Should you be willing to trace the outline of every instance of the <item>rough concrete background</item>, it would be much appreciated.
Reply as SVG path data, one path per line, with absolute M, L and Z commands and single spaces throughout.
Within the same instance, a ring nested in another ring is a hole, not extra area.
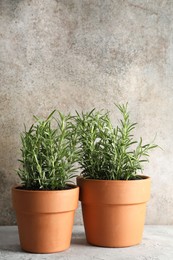
M 18 179 L 14 170 L 18 167 L 17 159 L 20 153 L 20 142 L 19 135 L 23 128 L 23 123 L 29 126 L 33 120 L 32 115 L 47 116 L 55 107 L 64 112 L 85 111 L 90 110 L 94 107 L 108 109 L 112 112 L 113 120 L 116 121 L 117 115 L 115 111 L 114 103 L 128 102 L 132 120 L 138 122 L 136 137 L 142 136 L 146 142 L 151 141 L 157 132 L 156 142 L 163 148 L 152 153 L 149 164 L 145 167 L 145 175 L 152 176 L 152 195 L 148 207 L 147 224 L 173 224 L 173 179 L 172 175 L 173 163 L 173 153 L 172 149 L 173 139 L 173 72 L 173 0 L 167 0 L 106 0 L 56 0 L 0 0 L 0 69 L 1 73 L 0 82 L 0 214 L 0 225 L 15 224 L 15 218 L 11 206 L 10 188 Z M 81 212 L 79 208 L 76 218 L 75 223 L 82 223 Z

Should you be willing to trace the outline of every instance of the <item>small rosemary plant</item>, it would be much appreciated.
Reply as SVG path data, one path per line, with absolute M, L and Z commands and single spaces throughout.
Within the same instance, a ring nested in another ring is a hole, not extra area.
M 64 189 L 68 188 L 68 184 L 71 178 L 75 177 L 74 173 L 76 170 L 75 162 L 77 161 L 78 155 L 77 151 L 76 146 L 77 137 L 75 133 L 75 129 L 71 121 L 72 117 L 69 115 L 66 116 L 58 112 L 59 115 L 57 120 L 53 116 L 56 111 L 53 111 L 46 120 L 42 120 L 36 117 L 34 117 L 36 121 L 30 128 L 27 132 L 26 128 L 25 126 L 25 131 L 21 134 L 22 148 L 21 147 L 22 157 L 21 161 L 22 166 L 17 172 L 21 180 L 24 189 L 39 190 L 55 190 Z M 52 120 L 55 120 L 57 127 L 55 128 L 52 127 Z
M 142 164 L 148 160 L 150 150 L 158 146 L 154 144 L 142 144 L 142 137 L 138 142 L 134 140 L 132 132 L 135 127 L 136 123 L 131 123 L 129 117 L 129 113 L 127 109 L 127 104 L 125 105 L 116 105 L 122 116 L 120 123 L 117 127 L 113 127 L 110 118 L 109 113 L 104 113 L 103 111 L 97 112 L 93 110 L 89 113 L 82 113 L 82 116 L 77 113 L 76 122 L 80 152 L 79 163 L 83 171 L 82 174 L 85 178 L 105 180 L 132 180 L 141 178 L 138 174 L 138 170 L 142 170 Z

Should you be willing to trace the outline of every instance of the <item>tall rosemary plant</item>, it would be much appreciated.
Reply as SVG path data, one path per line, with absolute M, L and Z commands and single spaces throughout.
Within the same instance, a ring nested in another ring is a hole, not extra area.
M 32 125 L 28 131 L 26 129 L 21 135 L 22 146 L 21 150 L 22 154 L 22 159 L 18 160 L 21 162 L 21 168 L 17 171 L 20 178 L 22 182 L 23 188 L 27 189 L 38 190 L 52 190 L 65 189 L 68 185 L 68 183 L 72 177 L 74 177 L 76 169 L 75 163 L 76 163 L 78 157 L 78 153 L 76 147 L 77 135 L 76 137 L 75 129 L 71 121 L 72 117 L 69 115 L 66 116 L 58 112 L 59 117 L 56 119 L 52 116 L 56 113 L 53 111 L 48 117 L 47 119 L 43 120 L 35 117 L 36 122 Z M 54 128 L 52 125 L 53 119 L 57 125 Z
M 109 113 L 101 111 L 97 112 L 93 110 L 89 113 L 82 113 L 82 116 L 77 112 L 76 123 L 80 147 L 80 152 L 79 163 L 83 171 L 82 173 L 85 178 L 105 180 L 130 180 L 139 178 L 139 170 L 143 169 L 142 164 L 148 161 L 149 151 L 158 146 L 152 143 L 150 144 L 143 144 L 141 137 L 139 141 L 134 140 L 133 133 L 136 123 L 132 123 L 130 120 L 127 105 L 117 105 L 117 107 L 122 116 L 119 126 L 113 127 L 110 118 Z

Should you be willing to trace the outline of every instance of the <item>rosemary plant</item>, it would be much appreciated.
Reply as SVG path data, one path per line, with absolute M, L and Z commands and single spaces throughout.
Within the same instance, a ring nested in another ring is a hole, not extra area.
M 55 190 L 64 189 L 68 188 L 68 184 L 71 178 L 74 178 L 76 169 L 75 163 L 78 157 L 78 153 L 76 147 L 77 136 L 75 133 L 75 129 L 71 121 L 72 117 L 69 115 L 65 116 L 59 112 L 58 120 L 53 117 L 55 111 L 53 111 L 46 120 L 42 120 L 36 117 L 34 117 L 36 121 L 30 128 L 28 131 L 26 129 L 21 135 L 22 146 L 21 150 L 22 154 L 22 159 L 18 161 L 22 162 L 22 167 L 17 171 L 22 183 L 24 189 L 41 190 Z M 52 127 L 52 120 L 54 120 L 58 127 L 54 128 Z
M 158 146 L 154 144 L 143 144 L 141 137 L 139 141 L 134 140 L 132 132 L 135 127 L 136 123 L 131 123 L 129 117 L 129 113 L 127 109 L 127 104 L 125 105 L 116 105 L 122 116 L 120 123 L 117 127 L 113 127 L 108 112 L 104 113 L 103 111 L 97 112 L 93 110 L 89 113 L 82 113 L 82 116 L 77 113 L 76 120 L 77 131 L 80 147 L 80 152 L 79 163 L 83 171 L 82 174 L 85 178 L 105 180 L 129 180 L 141 178 L 138 174 L 138 171 L 143 169 L 142 164 L 148 161 L 149 151 Z

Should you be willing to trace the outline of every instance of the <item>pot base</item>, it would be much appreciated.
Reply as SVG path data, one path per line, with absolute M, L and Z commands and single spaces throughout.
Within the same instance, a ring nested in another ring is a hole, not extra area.
M 142 204 L 132 205 L 117 205 L 113 206 L 113 205 L 109 206 L 103 205 L 100 208 L 99 206 L 91 207 L 87 205 L 82 205 L 83 216 L 87 241 L 91 244 L 98 246 L 105 247 L 127 247 L 135 245 L 140 243 L 142 239 L 143 230 L 145 218 L 146 206 L 143 202 Z M 92 217 L 92 221 L 91 219 L 90 215 Z M 90 221 L 87 220 L 90 218 Z
M 72 230 L 74 217 L 74 211 L 70 212 L 67 212 L 59 214 L 53 213 L 55 214 L 39 214 L 35 215 L 29 214 L 21 214 L 17 216 L 17 218 L 20 224 L 18 228 L 21 247 L 24 251 L 34 253 L 48 253 L 46 254 L 53 253 L 63 251 L 69 248 L 70 246 Z M 67 222 L 68 228 L 64 227 Z M 28 225 L 24 225 L 27 221 Z

